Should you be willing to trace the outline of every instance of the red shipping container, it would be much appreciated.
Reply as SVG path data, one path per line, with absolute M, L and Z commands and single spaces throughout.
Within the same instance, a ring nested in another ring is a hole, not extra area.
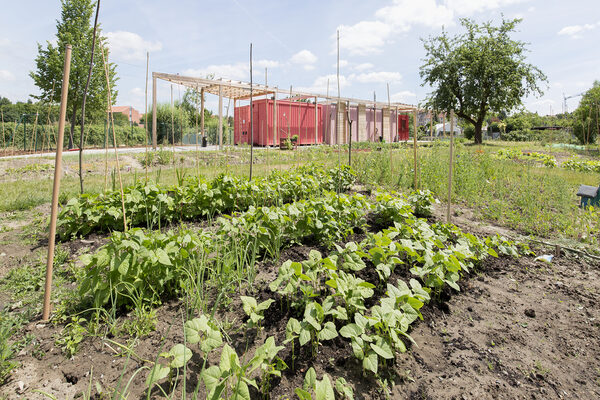
M 315 133 L 315 104 L 303 102 L 277 101 L 277 133 L 274 129 L 274 100 L 268 99 L 253 100 L 253 122 L 254 126 L 253 133 L 254 145 L 263 146 L 278 146 L 280 138 L 292 137 L 298 134 L 298 144 L 302 145 L 323 143 L 323 133 L 321 128 L 323 121 L 323 108 L 321 104 L 316 106 L 318 131 Z M 234 144 L 250 144 L 250 105 L 236 107 L 234 111 Z

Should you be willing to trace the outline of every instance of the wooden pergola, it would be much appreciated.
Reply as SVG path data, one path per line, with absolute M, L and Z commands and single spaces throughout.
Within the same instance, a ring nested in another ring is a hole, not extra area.
M 414 112 L 418 110 L 416 106 L 397 102 L 380 102 L 369 100 L 324 95 L 293 90 L 284 90 L 276 87 L 259 84 L 215 78 L 211 79 L 185 76 L 165 73 L 153 72 L 152 77 L 153 84 L 152 91 L 152 145 L 155 150 L 157 146 L 156 110 L 157 104 L 157 79 L 184 86 L 200 92 L 201 98 L 201 131 L 204 136 L 204 94 L 209 93 L 219 97 L 219 123 L 218 127 L 219 143 L 219 149 L 223 147 L 223 123 L 222 106 L 224 97 L 233 100 L 235 110 L 238 100 L 247 100 L 251 98 L 273 95 L 275 111 L 277 108 L 277 95 L 280 93 L 288 96 L 285 100 L 314 98 L 316 108 L 320 98 L 328 102 L 333 101 L 339 103 L 344 103 L 348 106 L 361 104 L 373 108 L 395 108 L 397 112 Z M 315 127 L 319 126 L 316 121 L 318 113 L 315 112 Z M 275 130 L 277 130 L 277 119 L 274 117 Z M 316 137 L 318 127 L 314 130 Z

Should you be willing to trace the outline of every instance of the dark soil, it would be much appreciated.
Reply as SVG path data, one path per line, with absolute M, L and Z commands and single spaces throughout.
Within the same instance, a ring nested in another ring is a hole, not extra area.
M 391 399 L 549 399 L 568 398 L 587 399 L 600 398 L 600 289 L 599 266 L 563 254 L 551 264 L 535 262 L 532 257 L 488 259 L 478 273 L 461 280 L 461 292 L 445 292 L 440 301 L 435 301 L 423 308 L 424 321 L 416 323 L 410 333 L 415 342 L 406 353 L 396 355 L 391 375 L 384 375 Z M 97 393 L 97 386 L 109 394 L 131 380 L 129 399 L 145 398 L 146 369 L 157 354 L 183 342 L 184 300 L 165 304 L 158 309 L 156 330 L 147 336 L 136 340 L 125 335 L 108 339 L 97 336 L 85 338 L 74 358 L 67 359 L 55 342 L 64 326 L 31 322 L 18 336 L 33 335 L 35 344 L 25 348 L 16 358 L 20 365 L 0 391 L 0 399 L 41 399 L 47 398 L 33 390 L 41 390 L 62 399 L 71 399 L 86 391 L 91 381 L 93 398 L 104 398 Z M 280 378 L 271 380 L 271 399 L 295 398 L 294 388 L 301 387 L 305 372 L 313 366 L 319 379 L 324 372 L 334 378 L 343 377 L 353 386 L 356 399 L 385 399 L 384 390 L 372 377 L 365 376 L 347 341 L 339 338 L 321 343 L 314 357 L 310 346 L 299 347 L 296 342 L 294 355 L 290 345 L 279 354 L 289 367 Z M 285 327 L 289 318 L 298 315 L 279 297 L 269 291 L 268 285 L 275 277 L 279 263 L 262 262 L 251 294 L 261 301 L 271 298 L 275 300 L 265 317 L 262 329 L 245 329 L 246 318 L 238 294 L 226 294 L 224 304 L 215 315 L 223 324 L 236 351 L 248 358 L 267 337 L 274 336 L 278 345 L 285 341 Z M 295 245 L 282 251 L 281 260 L 305 261 L 312 249 L 327 254 L 324 247 Z M 195 345 L 191 345 L 194 354 L 187 373 L 187 394 L 194 392 L 203 361 Z M 68 247 L 73 254 L 94 249 L 106 239 L 100 236 L 86 239 L 94 242 L 71 242 Z M 377 274 L 369 268 L 358 273 L 362 279 L 377 283 Z M 218 363 L 217 351 L 208 356 L 207 366 Z M 125 351 L 116 343 L 131 347 L 135 354 L 128 359 Z M 392 279 L 408 277 L 407 272 L 399 268 Z M 159 389 L 155 388 L 150 398 L 161 398 Z M 365 234 L 360 234 L 348 240 L 360 240 Z M 206 395 L 201 384 L 199 399 Z M 177 388 L 175 398 L 182 398 Z M 258 393 L 252 392 L 252 398 L 258 398 Z M 166 383 L 163 390 L 171 392 Z

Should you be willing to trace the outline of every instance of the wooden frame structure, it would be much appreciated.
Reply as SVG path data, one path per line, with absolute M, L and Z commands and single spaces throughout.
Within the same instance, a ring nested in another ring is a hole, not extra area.
M 157 148 L 156 110 L 157 104 L 157 83 L 158 79 L 190 88 L 201 92 L 201 132 L 204 136 L 204 94 L 209 93 L 219 97 L 219 104 L 222 105 L 223 97 L 234 100 L 234 108 L 238 100 L 248 100 L 252 97 L 273 96 L 275 100 L 275 111 L 277 107 L 277 94 L 281 93 L 290 96 L 286 100 L 302 98 L 314 99 L 316 107 L 319 99 L 324 99 L 328 102 L 332 100 L 345 106 L 350 105 L 364 105 L 371 108 L 394 109 L 398 112 L 413 112 L 417 110 L 417 106 L 401 103 L 376 102 L 378 101 L 316 94 L 293 90 L 283 90 L 275 87 L 259 84 L 251 84 L 246 82 L 227 80 L 220 78 L 211 79 L 185 76 L 165 73 L 152 72 L 152 143 L 153 149 Z M 218 130 L 219 148 L 223 148 L 223 116 L 222 107 L 219 107 L 219 126 Z M 318 128 L 316 123 L 315 138 L 318 134 Z

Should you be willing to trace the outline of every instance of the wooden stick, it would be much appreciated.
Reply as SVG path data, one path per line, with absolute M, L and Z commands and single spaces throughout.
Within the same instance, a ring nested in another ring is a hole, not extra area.
M 61 99 L 58 140 L 55 161 L 54 181 L 52 198 L 48 253 L 46 269 L 45 289 L 43 307 L 42 320 L 46 321 L 49 319 L 50 311 L 51 290 L 53 267 L 56 229 L 56 223 L 58 208 L 58 201 L 62 171 L 62 149 L 68 93 L 71 56 L 72 49 L 71 45 L 67 44 L 65 50 L 65 58 L 63 70 L 63 77 L 61 93 Z
M 324 138 L 327 137 L 328 139 L 328 143 L 331 147 L 331 142 L 330 121 L 330 116 L 331 116 L 329 108 L 329 77 L 327 80 L 326 98 L 325 107 L 327 111 L 327 115 L 325 117 L 325 127 Z
M 113 127 L 113 143 L 115 152 L 117 172 L 119 181 L 120 188 L 120 192 L 122 208 L 123 215 L 124 231 L 127 231 L 126 215 L 124 201 L 124 197 L 123 186 L 118 155 L 118 151 L 115 132 L 114 127 L 114 117 L 112 112 L 110 112 L 111 121 L 110 121 Z M 112 101 L 111 88 L 110 88 L 108 64 L 103 52 L 102 51 L 106 79 L 107 85 L 108 100 L 109 109 L 111 109 Z
M 3 148 L 3 154 L 5 154 L 6 150 L 5 135 L 5 131 L 3 113 L 3 109 L 4 108 L 0 107 L 0 111 L 2 127 Z
M 447 223 L 451 223 L 451 195 L 452 189 L 453 167 L 453 141 L 454 119 L 454 110 L 450 110 L 450 117 L 451 121 L 450 122 L 451 126 L 450 133 L 449 158 L 449 165 L 448 188 L 448 195 L 446 215 Z
M 108 104 L 109 104 L 108 93 L 107 94 L 107 112 L 106 116 L 105 133 L 105 160 L 104 183 L 104 192 L 108 191 L 107 190 L 107 185 L 108 165 L 108 138 L 110 130 L 110 115 L 109 111 L 108 111 L 110 107 Z
M 148 135 L 147 118 L 148 106 L 147 108 L 148 86 L 149 62 L 149 52 L 147 52 L 147 64 L 146 68 L 145 91 L 145 112 L 144 117 L 145 139 L 144 143 L 145 149 L 145 181 L 148 182 L 148 166 L 149 162 L 148 155 Z
M 195 124 L 195 138 L 196 160 L 196 174 L 199 175 L 199 158 L 198 137 L 198 120 L 199 108 L 200 104 L 196 103 Z M 199 94 L 198 90 L 198 86 L 196 84 L 196 91 L 195 89 L 196 96 L 196 100 L 197 102 L 197 97 Z
M 222 119 L 222 110 L 223 104 L 222 85 L 219 85 L 219 115 L 218 131 L 219 135 L 219 150 L 222 150 L 223 146 L 222 139 L 223 124 Z
M 253 163 L 253 135 L 254 131 L 253 108 L 253 90 L 252 51 L 252 43 L 250 43 L 250 61 L 249 65 L 250 69 L 250 131 L 251 129 L 250 138 L 250 159 L 249 180 L 252 181 Z M 221 91 L 221 86 L 219 86 L 219 112 L 221 116 L 221 104 L 222 100 Z
M 174 165 L 175 159 L 175 146 L 174 125 L 174 110 L 173 89 L 173 84 L 170 85 L 171 103 L 171 130 L 172 146 L 173 158 L 172 162 Z
M 315 125 L 314 130 L 315 128 L 315 139 L 314 144 L 317 145 L 318 143 L 318 103 L 317 105 L 318 100 L 316 96 L 315 97 L 315 116 L 314 121 Z
M 157 147 L 157 114 L 156 116 L 157 110 L 157 80 L 153 72 L 152 80 L 153 84 L 152 91 L 153 100 L 152 107 L 153 116 L 152 114 L 152 146 L 154 151 L 156 151 Z
M 415 107 L 414 114 L 414 132 L 413 137 L 414 159 L 414 189 L 417 190 L 418 188 L 418 174 L 417 169 L 418 171 L 417 150 L 417 123 L 418 111 Z
M 389 114 L 388 123 L 390 130 L 390 145 L 389 143 L 390 149 L 390 176 L 392 173 L 392 130 L 391 119 L 392 121 L 391 103 L 389 85 L 389 81 L 387 84 L 387 90 L 388 104 Z M 382 121 L 383 119 L 383 113 L 382 115 Z

